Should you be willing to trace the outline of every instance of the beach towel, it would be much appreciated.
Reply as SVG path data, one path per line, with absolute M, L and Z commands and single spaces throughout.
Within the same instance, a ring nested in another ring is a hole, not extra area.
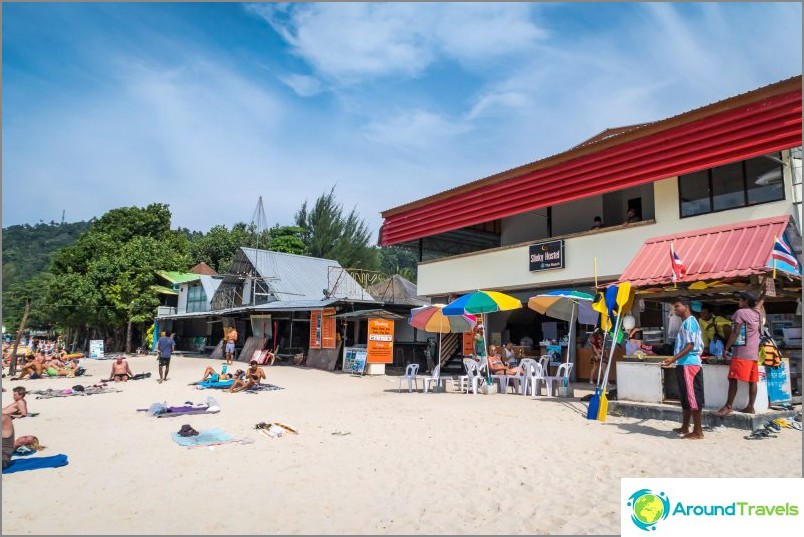
M 68 457 L 64 453 L 46 457 L 37 457 L 18 459 L 13 459 L 7 467 L 2 470 L 2 474 L 8 474 L 17 472 L 47 468 L 54 468 L 64 466 L 68 464 Z
M 136 374 L 129 378 L 130 381 L 142 380 L 148 378 L 152 377 L 150 372 L 147 373 L 142 373 Z M 102 382 L 114 382 L 114 378 L 112 377 L 113 378 L 103 379 Z
M 178 444 L 189 448 L 215 445 L 231 443 L 239 443 L 244 441 L 234 438 L 218 428 L 199 431 L 198 435 L 195 436 L 183 437 L 176 433 L 171 434 L 174 441 Z
M 99 394 L 120 392 L 120 390 L 109 387 L 101 387 L 91 386 L 85 388 L 84 391 L 78 391 L 73 389 L 59 390 L 53 389 L 41 390 L 30 392 L 38 395 L 35 399 L 45 399 L 57 397 L 62 397 L 92 395 Z
M 284 389 L 283 388 L 275 385 L 264 383 L 266 384 L 258 384 L 244 391 L 244 393 L 255 393 L 261 391 L 272 391 Z
M 187 400 L 183 406 L 171 406 L 169 407 L 162 403 L 155 403 L 146 409 L 137 409 L 138 412 L 146 412 L 150 415 L 158 417 L 173 417 L 181 415 L 194 414 L 216 413 L 220 411 L 219 403 L 212 397 L 207 397 L 206 402 L 195 404 Z

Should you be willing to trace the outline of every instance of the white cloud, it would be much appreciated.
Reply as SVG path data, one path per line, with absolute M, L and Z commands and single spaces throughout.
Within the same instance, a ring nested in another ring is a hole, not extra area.
M 316 78 L 311 76 L 296 74 L 292 74 L 280 77 L 280 81 L 281 81 L 292 89 L 300 96 L 305 97 L 315 96 L 323 90 L 321 82 Z
M 413 77 L 418 76 L 435 61 L 442 57 L 475 66 L 505 55 L 522 51 L 547 34 L 530 20 L 532 8 L 529 4 L 506 4 L 324 3 L 311 4 L 248 4 L 246 10 L 266 20 L 293 49 L 296 54 L 307 61 L 319 73 L 341 83 L 353 83 L 368 78 L 398 74 Z
M 502 91 L 500 92 L 490 93 L 480 96 L 476 101 L 467 115 L 467 119 L 471 120 L 484 115 L 493 115 L 500 109 L 506 108 L 508 109 L 521 110 L 532 104 L 527 94 L 515 91 Z
M 370 140 L 384 144 L 406 148 L 434 148 L 441 144 L 449 144 L 454 136 L 467 132 L 470 128 L 466 124 L 451 121 L 442 115 L 423 110 L 413 110 L 378 121 L 372 122 L 365 127 L 365 135 Z

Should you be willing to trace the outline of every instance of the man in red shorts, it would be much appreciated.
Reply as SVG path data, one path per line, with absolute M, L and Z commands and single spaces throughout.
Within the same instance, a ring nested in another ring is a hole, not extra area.
M 732 351 L 731 362 L 728 374 L 729 385 L 726 404 L 716 413 L 720 416 L 725 416 L 732 412 L 732 407 L 738 388 L 738 381 L 748 382 L 748 405 L 739 411 L 753 414 L 757 391 L 757 384 L 759 379 L 758 364 L 758 357 L 760 337 L 760 314 L 758 310 L 762 301 L 761 296 L 759 306 L 753 293 L 746 291 L 738 293 L 738 300 L 739 308 L 732 317 L 732 330 L 724 349 L 724 356 L 728 356 L 730 350 Z

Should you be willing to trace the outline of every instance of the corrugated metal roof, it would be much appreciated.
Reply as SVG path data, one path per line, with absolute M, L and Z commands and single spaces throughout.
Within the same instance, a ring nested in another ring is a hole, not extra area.
M 368 290 L 374 298 L 385 303 L 421 306 L 430 304 L 430 299 L 419 297 L 417 293 L 417 286 L 400 275 L 396 274 L 390 278 L 370 286 Z
M 332 306 L 340 303 L 347 302 L 351 303 L 358 302 L 375 303 L 375 300 L 365 301 L 360 300 L 354 301 L 344 301 L 343 299 L 331 298 L 332 299 L 308 300 L 276 301 L 256 306 L 244 306 L 220 310 L 200 312 L 168 314 L 155 317 L 157 320 L 164 319 L 178 319 L 204 317 L 216 317 L 248 312 L 255 313 L 277 311 L 306 311 L 320 309 Z
M 157 271 L 157 274 L 174 284 L 179 283 L 184 283 L 192 281 L 199 279 L 199 275 L 192 273 L 186 273 L 174 271 Z
M 221 284 L 222 280 L 221 278 L 204 275 L 200 275 L 200 282 L 204 289 L 205 294 L 210 302 L 215 292 Z
M 624 271 L 619 281 L 627 281 L 638 287 L 671 284 L 672 280 L 670 243 L 687 269 L 687 274 L 678 282 L 688 282 L 750 276 L 769 272 L 768 262 L 775 238 L 784 233 L 789 221 L 789 216 L 776 217 L 702 229 L 690 232 L 648 239 Z
M 249 261 L 264 279 L 266 285 L 279 301 L 310 300 L 320 300 L 325 298 L 324 290 L 332 288 L 331 298 L 358 300 L 370 302 L 376 301 L 360 285 L 337 261 L 333 260 L 248 248 L 240 248 Z
M 152 285 L 151 288 L 153 290 L 160 294 L 177 295 L 179 294 L 179 292 L 171 288 L 166 287 L 161 285 Z
M 397 244 L 552 205 L 610 192 L 801 145 L 801 76 L 690 112 L 583 145 L 566 152 L 383 212 L 384 222 L 380 229 L 379 243 L 384 246 Z

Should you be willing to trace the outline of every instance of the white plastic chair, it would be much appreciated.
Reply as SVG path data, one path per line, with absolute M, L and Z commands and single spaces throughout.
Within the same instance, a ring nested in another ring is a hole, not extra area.
M 408 364 L 405 371 L 405 375 L 400 377 L 399 382 L 399 387 L 398 392 L 402 392 L 401 391 L 402 382 L 407 378 L 409 392 L 413 392 L 413 385 L 415 384 L 417 392 L 419 390 L 418 385 L 418 379 L 417 375 L 419 367 L 419 364 Z
M 434 391 L 438 391 L 439 386 L 441 386 L 442 380 L 440 377 L 440 364 L 435 366 L 435 367 L 431 376 L 423 378 L 423 387 L 424 393 L 428 393 L 428 388 L 431 383 L 435 383 Z
M 483 382 L 483 378 L 480 372 L 480 368 L 475 360 L 471 358 L 464 358 L 463 362 L 467 373 L 467 394 L 471 388 L 474 394 L 477 394 L 480 382 Z
M 519 366 L 522 372 L 520 376 L 520 392 L 522 395 L 526 395 L 528 383 L 530 380 L 530 374 L 531 376 L 530 368 L 534 365 L 539 363 L 535 359 L 531 358 L 522 358 L 519 363 Z
M 565 377 L 568 381 L 573 365 L 574 364 L 565 362 L 559 365 L 555 376 L 545 375 L 544 379 L 547 385 L 547 392 L 549 396 L 554 394 L 553 388 L 554 382 L 562 384 L 556 384 L 556 387 L 563 384 Z
M 528 373 L 528 377 L 526 380 L 526 386 L 524 391 L 523 389 L 523 394 L 527 393 L 528 382 L 531 389 L 531 396 L 542 395 L 542 388 L 546 383 L 545 375 L 541 365 L 539 362 L 534 362 L 530 367 Z

